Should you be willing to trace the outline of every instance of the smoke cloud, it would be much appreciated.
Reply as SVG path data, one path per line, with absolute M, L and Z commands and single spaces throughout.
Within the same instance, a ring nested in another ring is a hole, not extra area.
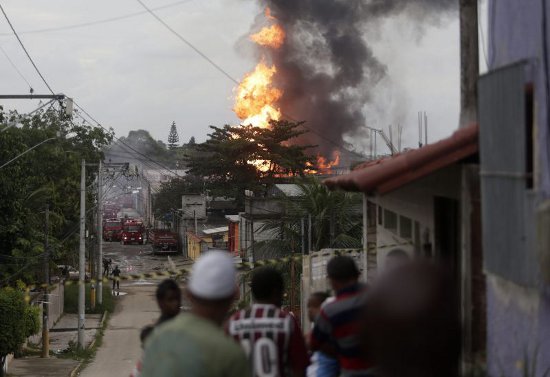
M 287 40 L 280 49 L 268 51 L 272 61 L 277 67 L 276 84 L 284 93 L 280 103 L 284 116 L 296 120 L 304 120 L 310 132 L 302 136 L 301 143 L 318 145 L 320 153 L 328 157 L 338 146 L 345 146 L 344 136 L 364 134 L 366 124 L 365 106 L 371 102 L 379 84 L 388 80 L 387 68 L 374 54 L 371 44 L 378 39 L 380 28 L 375 26 L 386 18 L 404 15 L 413 23 L 424 24 L 437 24 L 445 14 L 449 14 L 458 10 L 457 0 L 264 0 L 259 0 L 262 5 L 269 8 L 271 13 L 286 31 Z M 261 26 L 256 24 L 254 30 Z

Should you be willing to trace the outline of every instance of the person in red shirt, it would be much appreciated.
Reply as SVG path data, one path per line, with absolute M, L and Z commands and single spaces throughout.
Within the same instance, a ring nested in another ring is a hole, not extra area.
M 251 288 L 255 303 L 250 307 L 237 312 L 228 321 L 227 330 L 230 336 L 239 342 L 249 358 L 253 375 L 257 377 L 289 377 L 304 376 L 309 360 L 303 335 L 294 317 L 289 313 L 280 309 L 285 288 L 282 275 L 273 268 L 264 267 L 255 271 L 251 283 Z

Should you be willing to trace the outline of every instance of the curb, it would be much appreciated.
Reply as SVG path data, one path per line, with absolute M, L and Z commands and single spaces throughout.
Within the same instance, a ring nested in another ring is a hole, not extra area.
M 69 374 L 69 377 L 76 377 L 81 370 L 81 368 L 83 364 L 83 362 L 79 362 L 73 369 Z M 106 319 L 108 314 L 107 311 L 104 311 L 99 325 L 100 326 L 96 329 L 99 330 L 103 329 L 104 325 Z M 92 348 L 94 347 L 97 340 L 97 333 L 96 331 L 96 335 L 88 347 L 88 349 Z

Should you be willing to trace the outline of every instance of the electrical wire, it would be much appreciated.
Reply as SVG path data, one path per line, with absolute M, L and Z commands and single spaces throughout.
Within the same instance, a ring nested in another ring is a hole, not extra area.
M 156 161 L 152 159 L 146 155 L 140 152 L 128 144 L 127 144 L 122 140 L 114 135 L 113 134 L 114 139 L 121 143 L 122 145 L 148 160 L 161 168 L 165 169 L 173 174 L 177 177 L 182 177 L 171 169 Z M 106 128 L 102 125 L 77 103 L 73 99 L 73 104 L 80 110 L 94 123 L 99 127 L 103 129 L 108 132 L 112 132 Z M 75 112 L 78 116 L 85 120 L 78 112 Z
M 23 43 L 16 31 L 9 18 L 1 4 L 0 5 L 0 9 L 14 34 L 25 53 L 38 74 L 46 86 L 50 91 L 53 94 L 55 94 L 46 80 L 36 65 Z
M 138 16 L 149 13 L 146 11 L 141 11 L 124 15 L 92 21 L 85 22 L 81 23 L 68 25 L 64 26 L 40 29 L 21 31 L 20 30 L 19 35 L 32 34 L 53 32 L 87 27 L 101 24 L 108 23 L 131 18 Z M 169 8 L 191 2 L 192 0 L 184 0 L 153 8 L 151 10 L 161 10 Z M 6 33 L 0 33 L 0 36 L 6 36 L 12 34 Z
M 29 87 L 32 92 L 32 86 L 26 78 L 22 73 L 11 59 L 7 53 L 1 45 L 0 44 L 0 49 L 8 61 L 21 78 L 24 80 Z

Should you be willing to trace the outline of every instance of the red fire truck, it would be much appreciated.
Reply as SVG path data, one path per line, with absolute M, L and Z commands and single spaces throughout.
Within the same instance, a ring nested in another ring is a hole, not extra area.
M 143 244 L 144 242 L 144 230 L 143 221 L 139 219 L 133 219 L 127 218 L 123 220 L 121 236 L 121 243 L 124 245 L 132 243 Z
M 177 233 L 171 232 L 170 230 L 160 229 L 154 229 L 149 232 L 149 241 L 151 242 L 154 254 L 165 253 L 172 253 L 178 251 L 178 237 Z
M 122 223 L 120 219 L 114 218 L 109 219 L 105 219 L 103 222 L 103 241 L 121 241 Z

